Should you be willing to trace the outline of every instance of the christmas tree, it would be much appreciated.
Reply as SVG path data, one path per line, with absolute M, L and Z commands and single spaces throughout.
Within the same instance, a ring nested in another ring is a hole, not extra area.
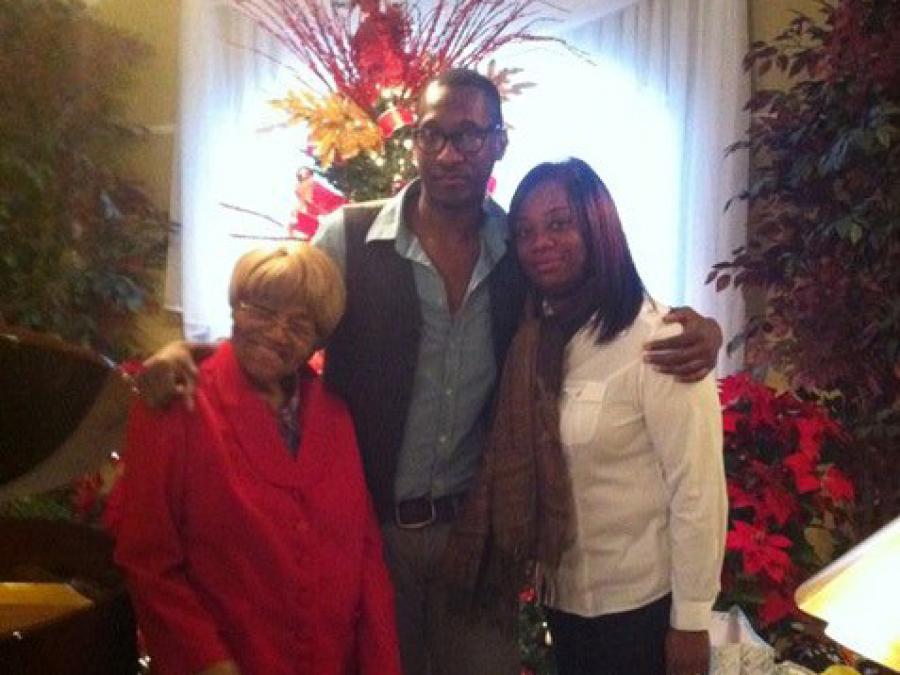
M 515 42 L 560 41 L 531 32 L 541 20 L 539 0 L 438 0 L 429 11 L 423 11 L 418 2 L 381 2 L 374 0 L 323 3 L 319 0 L 233 0 L 232 4 L 287 48 L 310 77 L 273 104 L 286 112 L 285 123 L 307 126 L 312 175 L 304 174 L 298 191 L 313 193 L 310 183 L 323 178 L 349 201 L 362 201 L 390 196 L 417 175 L 412 158 L 412 127 L 415 122 L 415 103 L 423 87 L 436 75 L 449 68 L 486 66 L 486 74 L 497 84 L 503 99 L 519 93 L 530 84 L 511 82 L 518 69 L 498 69 L 490 58 L 499 48 Z M 301 200 L 297 229 L 308 234 L 312 220 L 323 214 L 327 202 Z

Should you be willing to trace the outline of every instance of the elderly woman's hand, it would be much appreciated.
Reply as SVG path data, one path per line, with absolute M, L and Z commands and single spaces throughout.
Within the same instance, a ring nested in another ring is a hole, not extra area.
M 679 382 L 695 382 L 701 380 L 715 367 L 718 353 L 723 341 L 721 329 L 714 319 L 701 316 L 690 307 L 678 307 L 671 310 L 662 320 L 666 323 L 678 322 L 683 326 L 683 332 L 679 335 L 649 342 L 645 346 L 645 359 L 660 372 L 673 375 Z
M 176 397 L 182 398 L 188 410 L 193 408 L 193 396 L 196 384 L 197 372 L 196 360 L 201 360 L 210 354 L 213 349 L 210 345 L 195 344 L 182 341 L 176 341 L 166 345 L 143 363 L 144 369 L 136 378 L 136 385 L 141 398 L 152 407 L 165 407 Z

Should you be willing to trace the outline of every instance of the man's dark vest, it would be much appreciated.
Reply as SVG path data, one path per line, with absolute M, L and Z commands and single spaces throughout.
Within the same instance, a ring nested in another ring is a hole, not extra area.
M 419 350 L 422 319 L 411 261 L 396 254 L 394 240 L 365 242 L 367 233 L 384 202 L 345 206 L 347 310 L 327 349 L 325 379 L 329 386 L 344 398 L 354 419 L 367 482 L 381 521 L 392 518 L 394 498 L 394 481 L 409 408 Z M 519 319 L 524 298 L 524 280 L 510 249 L 489 275 L 492 330 L 498 373 Z

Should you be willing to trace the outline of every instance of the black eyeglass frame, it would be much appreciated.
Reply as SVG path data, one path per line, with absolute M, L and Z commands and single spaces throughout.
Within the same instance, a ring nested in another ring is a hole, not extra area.
M 289 319 L 276 309 L 257 303 L 242 300 L 237 303 L 236 308 L 249 314 L 254 322 L 269 329 L 276 325 L 282 325 L 295 340 L 315 340 L 317 336 L 315 323 L 309 316 L 297 317 Z
M 436 126 L 420 126 L 413 129 L 412 135 L 414 143 L 424 153 L 430 155 L 436 155 L 442 152 L 449 141 L 457 152 L 466 155 L 474 155 L 481 151 L 490 135 L 505 130 L 503 123 L 497 123 L 489 127 L 483 128 L 475 125 L 450 133 L 445 132 Z M 424 133 L 434 134 L 439 141 L 436 146 L 430 147 L 422 141 Z M 463 141 L 467 136 L 473 142 L 468 144 L 468 148 L 463 146 Z

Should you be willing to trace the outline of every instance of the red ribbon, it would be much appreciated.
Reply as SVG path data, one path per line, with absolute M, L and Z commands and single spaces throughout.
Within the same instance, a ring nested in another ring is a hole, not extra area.
M 305 169 L 301 174 L 295 193 L 298 199 L 299 203 L 291 229 L 294 234 L 299 234 L 311 239 L 319 227 L 319 217 L 330 213 L 348 201 L 345 197 L 322 182 L 313 174 Z
M 414 123 L 414 114 L 408 107 L 397 107 L 392 104 L 377 118 L 377 123 L 384 137 L 387 138 L 399 129 Z

